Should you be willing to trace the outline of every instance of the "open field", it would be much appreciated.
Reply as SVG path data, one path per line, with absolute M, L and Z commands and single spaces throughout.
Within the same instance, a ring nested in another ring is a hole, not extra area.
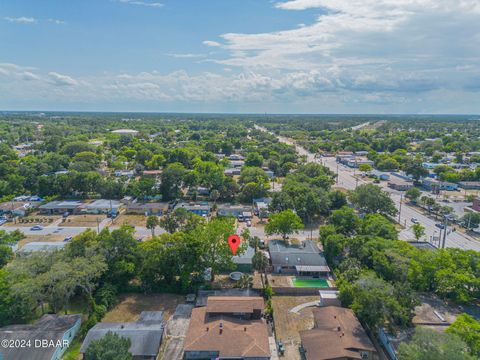
M 63 222 L 58 226 L 71 227 L 95 227 L 107 217 L 104 215 L 71 215 Z
M 141 311 L 164 311 L 164 316 L 165 320 L 169 319 L 175 310 L 177 305 L 184 302 L 184 296 L 173 294 L 124 294 L 119 297 L 119 302 L 113 309 L 108 312 L 102 320 L 104 322 L 124 322 L 135 321 L 139 318 Z
M 115 218 L 114 221 L 114 225 L 117 226 L 125 224 L 136 226 L 145 227 L 146 225 L 146 217 L 143 215 L 130 215 L 122 214 Z

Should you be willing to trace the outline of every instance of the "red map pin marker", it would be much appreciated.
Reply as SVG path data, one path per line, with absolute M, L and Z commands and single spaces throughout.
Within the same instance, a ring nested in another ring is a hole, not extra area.
M 232 252 L 233 255 L 235 255 L 237 250 L 239 246 L 241 241 L 239 236 L 235 234 L 234 235 L 230 235 L 228 238 L 228 243 Z

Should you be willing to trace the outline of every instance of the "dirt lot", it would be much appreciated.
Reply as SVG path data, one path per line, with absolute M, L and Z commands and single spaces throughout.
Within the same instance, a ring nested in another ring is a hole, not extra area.
M 119 303 L 110 311 L 106 314 L 102 321 L 107 322 L 119 322 L 136 321 L 142 311 L 164 311 L 164 318 L 168 320 L 175 310 L 177 305 L 184 302 L 184 297 L 180 295 L 170 294 L 152 294 L 148 295 L 138 294 L 125 294 L 120 296 Z
M 275 329 L 276 339 L 284 342 L 286 351 L 284 358 L 294 360 L 300 360 L 300 354 L 298 350 L 300 343 L 299 331 L 311 329 L 313 326 L 313 321 L 312 308 L 307 308 L 300 311 L 300 314 L 291 313 L 289 310 L 298 305 L 308 302 L 319 300 L 319 296 L 275 296 L 272 298 L 272 302 L 274 313 Z
M 287 275 L 267 274 L 270 284 L 274 287 L 291 287 L 293 286 L 292 281 L 292 276 L 288 275 Z
M 146 217 L 143 215 L 129 215 L 121 214 L 115 219 L 114 220 L 114 226 L 116 226 L 126 224 L 134 226 L 146 227 Z
M 64 222 L 60 223 L 59 226 L 66 227 L 96 227 L 98 223 L 99 223 L 107 217 L 104 215 L 72 215 L 67 218 L 66 218 Z

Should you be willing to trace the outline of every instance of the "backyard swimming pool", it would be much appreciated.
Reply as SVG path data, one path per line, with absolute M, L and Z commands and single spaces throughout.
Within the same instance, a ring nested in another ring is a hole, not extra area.
M 294 287 L 305 288 L 327 288 L 329 287 L 328 283 L 326 279 L 310 279 L 294 278 L 292 280 Z

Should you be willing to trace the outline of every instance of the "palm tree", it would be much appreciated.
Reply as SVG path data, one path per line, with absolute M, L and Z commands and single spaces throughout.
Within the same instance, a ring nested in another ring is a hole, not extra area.
M 247 274 L 243 274 L 239 280 L 236 284 L 235 287 L 245 289 L 251 288 L 253 284 L 253 278 L 252 276 Z
M 253 269 L 259 272 L 260 272 L 261 277 L 262 285 L 264 288 L 265 284 L 263 276 L 265 276 L 265 280 L 266 278 L 266 270 L 269 265 L 269 262 L 267 258 L 263 252 L 256 252 L 253 257 L 252 260 L 252 265 Z

